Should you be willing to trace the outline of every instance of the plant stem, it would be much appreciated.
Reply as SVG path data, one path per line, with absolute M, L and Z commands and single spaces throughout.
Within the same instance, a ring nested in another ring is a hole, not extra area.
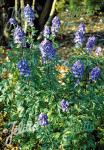
M 57 0 L 54 0 L 51 11 L 49 17 L 49 18 L 46 24 L 48 25 L 49 24 L 50 25 L 52 19 L 55 12 L 55 8 Z
M 24 29 L 25 34 L 27 32 L 27 28 L 28 24 L 26 20 L 25 22 Z
M 35 0 L 33 0 L 32 5 L 32 9 L 35 10 Z
M 18 19 L 18 0 L 15 0 L 15 17 L 17 21 Z
M 23 16 L 24 4 L 24 0 L 20 0 L 21 13 L 21 25 L 23 28 Z

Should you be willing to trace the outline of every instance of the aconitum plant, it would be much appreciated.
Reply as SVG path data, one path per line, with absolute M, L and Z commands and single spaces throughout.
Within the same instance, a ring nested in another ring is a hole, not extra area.
M 57 16 L 55 16 L 52 21 L 51 31 L 52 35 L 52 36 L 56 36 L 58 33 L 60 29 L 61 25 L 60 18 Z
M 81 23 L 79 26 L 78 31 L 82 32 L 84 35 L 86 32 L 86 27 L 84 23 Z
M 82 78 L 82 77 L 84 73 L 84 64 L 79 60 L 77 61 L 73 64 L 73 65 L 71 69 L 73 74 L 75 78 Z
M 90 77 L 92 81 L 95 81 L 100 77 L 101 73 L 101 69 L 100 68 L 96 66 L 96 67 L 93 68 L 90 74 Z
M 75 34 L 74 42 L 76 47 L 81 47 L 83 45 L 84 39 L 84 35 L 82 31 L 77 31 Z
M 15 18 L 10 18 L 8 22 L 11 24 L 9 25 L 17 25 L 17 20 L 16 22 Z
M 33 22 L 35 19 L 35 14 L 33 10 L 30 6 L 28 3 L 24 9 L 24 18 L 28 23 L 30 26 L 33 26 Z
M 18 25 L 15 29 L 14 33 L 13 37 L 14 35 L 14 43 L 19 44 L 24 44 L 25 40 L 25 34 L 21 27 L 19 26 Z
M 95 52 L 97 56 L 103 55 L 102 54 L 102 48 L 101 47 L 97 47 Z
M 75 44 L 76 49 L 77 48 L 82 47 L 83 43 L 85 40 L 86 27 L 84 23 L 81 23 L 79 26 L 79 27 L 76 33 L 75 34 L 74 42 Z
M 69 102 L 63 99 L 61 102 L 61 107 L 63 112 L 67 112 L 68 111 L 69 103 Z
M 53 43 L 50 41 L 46 39 L 44 39 L 40 44 L 40 49 L 42 57 L 44 61 L 47 59 L 49 59 L 50 60 L 54 58 L 56 54 L 56 50 L 53 46 Z
M 41 113 L 39 116 L 39 125 L 43 126 L 47 126 L 49 124 L 48 119 L 48 118 L 47 114 Z
M 28 63 L 28 61 L 24 59 L 22 60 L 18 63 L 18 68 L 20 72 L 20 74 L 24 76 L 25 77 L 31 76 L 30 75 L 30 69 Z
M 92 52 L 92 51 L 94 48 L 96 41 L 96 40 L 95 36 L 91 36 L 93 37 L 89 37 L 88 40 L 86 44 L 86 48 L 87 52 Z
M 45 38 L 49 38 L 51 33 L 50 28 L 49 26 L 45 26 L 44 28 L 43 35 Z

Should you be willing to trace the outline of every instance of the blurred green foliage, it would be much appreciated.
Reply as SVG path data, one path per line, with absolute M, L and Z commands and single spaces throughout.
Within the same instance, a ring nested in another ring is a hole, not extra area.
M 57 2 L 56 9 L 57 11 L 61 11 L 65 8 L 67 8 L 65 7 L 69 8 L 71 14 L 74 15 L 80 15 L 82 13 L 87 13 L 88 15 L 92 15 L 95 13 L 93 12 L 100 11 L 101 7 L 104 7 L 104 2 L 101 0 L 97 1 L 99 0 L 60 0 Z
M 1 111 L 8 114 L 8 119 L 6 122 L 5 126 L 10 132 L 12 125 L 16 120 L 19 133 L 13 136 L 12 143 L 19 143 L 22 150 L 31 150 L 34 148 L 37 150 L 52 150 L 56 149 L 69 150 L 76 150 L 80 149 L 85 150 L 91 149 L 95 150 L 97 142 L 104 143 L 104 122 L 103 124 L 104 116 L 104 64 L 104 56 L 96 57 L 92 55 L 87 54 L 83 49 L 77 49 L 73 47 L 73 54 L 65 65 L 64 61 L 57 57 L 51 63 L 50 61 L 46 64 L 42 64 L 41 59 L 39 48 L 39 43 L 35 42 L 33 48 L 27 49 L 23 49 L 24 53 L 23 57 L 29 61 L 29 65 L 31 69 L 31 76 L 27 78 L 21 76 L 18 69 L 17 65 L 19 61 L 22 58 L 21 53 L 21 49 L 14 46 L 12 50 L 8 52 L 9 59 L 3 63 L 0 72 L 1 76 L 2 74 L 2 79 L 0 83 L 1 94 L 0 97 L 0 101 L 4 106 Z M 75 88 L 76 79 L 73 75 L 71 71 L 71 67 L 75 61 L 80 60 L 84 63 L 85 68 L 85 72 L 83 77 L 81 80 L 79 85 Z M 101 77 L 95 82 L 89 82 L 89 73 L 95 65 L 101 67 Z M 43 127 L 39 126 L 38 117 L 41 112 L 47 113 L 49 121 L 49 125 L 47 127 Z M 60 73 L 56 68 L 58 66 L 65 66 L 70 69 L 68 70 L 63 79 L 57 78 Z M 68 112 L 63 112 L 60 106 L 60 103 L 63 98 L 68 100 L 70 105 Z M 5 78 L 5 73 L 6 71 L 9 76 Z

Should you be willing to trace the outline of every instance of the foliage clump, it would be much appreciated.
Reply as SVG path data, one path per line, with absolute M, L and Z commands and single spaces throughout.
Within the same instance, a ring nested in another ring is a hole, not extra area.
M 51 36 L 52 33 L 48 34 L 48 37 L 44 36 L 44 32 L 43 30 L 42 43 L 33 40 L 33 37 L 36 32 L 33 26 L 28 26 L 25 34 L 25 44 L 22 44 L 22 42 L 16 42 L 15 44 L 15 39 L 10 42 L 11 49 L 7 51 L 7 59 L 2 63 L 2 67 L 0 68 L 1 78 L 0 87 L 1 91 L 0 96 L 0 103 L 2 103 L 2 113 L 7 113 L 8 118 L 3 125 L 9 131 L 7 136 L 6 141 L 3 141 L 4 146 L 2 148 L 7 147 L 13 144 L 18 146 L 18 149 L 27 150 L 37 149 L 46 150 L 62 149 L 69 150 L 76 150 L 80 149 L 84 150 L 93 149 L 95 150 L 97 144 L 103 141 L 104 137 L 104 129 L 103 125 L 104 115 L 104 104 L 103 100 L 104 96 L 104 56 L 102 51 L 102 55 L 96 54 L 96 48 L 98 48 L 95 41 L 94 42 L 90 52 L 87 51 L 86 36 L 82 44 L 77 47 L 73 46 L 72 48 L 73 54 L 67 62 L 63 60 L 58 56 L 57 52 L 57 48 L 60 48 L 56 41 L 56 36 Z M 78 28 L 83 34 L 85 37 L 85 30 Z M 23 35 L 19 34 L 18 38 L 22 40 L 22 36 Z M 7 140 L 9 136 L 12 140 Z M 51 30 L 51 27 L 47 28 Z M 28 48 L 27 43 L 29 46 Z

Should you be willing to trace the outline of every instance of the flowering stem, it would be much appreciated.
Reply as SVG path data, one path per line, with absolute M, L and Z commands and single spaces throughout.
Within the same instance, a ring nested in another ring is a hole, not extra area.
M 50 18 L 51 17 L 54 15 L 55 9 L 56 4 L 57 0 L 54 0 L 50 14 Z
M 27 32 L 27 28 L 28 24 L 26 20 L 25 23 L 24 30 L 25 34 Z
M 15 17 L 17 21 L 18 19 L 18 0 L 15 0 Z
M 55 8 L 57 0 L 54 0 L 51 11 L 49 17 L 49 18 L 46 24 L 50 24 L 51 21 L 55 12 Z
M 23 16 L 24 4 L 24 0 L 20 0 L 21 12 L 21 19 L 22 23 L 21 23 L 23 27 L 23 18 L 22 20 Z
M 32 5 L 32 9 L 35 10 L 35 0 L 33 0 Z

